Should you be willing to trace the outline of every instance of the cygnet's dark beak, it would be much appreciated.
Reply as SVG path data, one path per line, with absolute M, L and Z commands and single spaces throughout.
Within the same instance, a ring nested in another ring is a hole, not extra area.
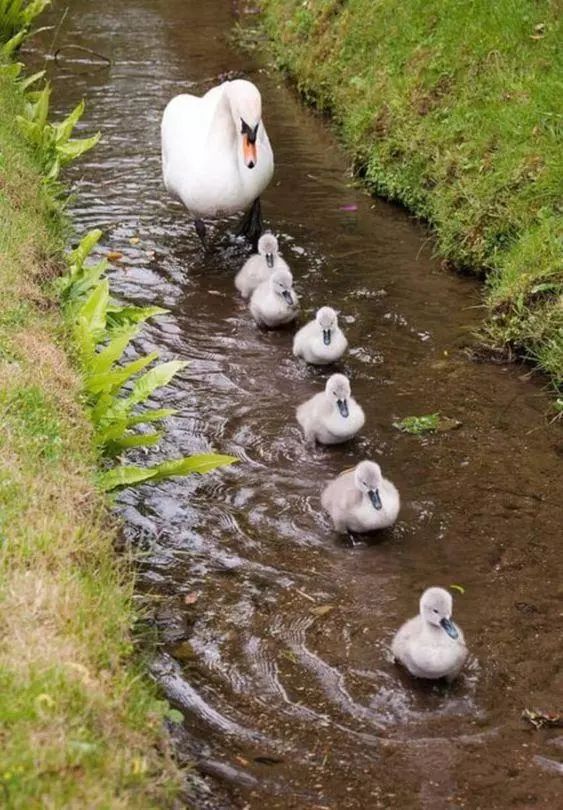
M 347 418 L 349 415 L 349 411 L 348 404 L 346 399 L 337 399 L 337 405 L 340 413 L 343 418 Z
M 369 490 L 367 494 L 374 508 L 378 511 L 382 509 L 382 504 L 378 489 L 375 490 Z
M 331 342 L 331 329 L 323 329 L 323 343 L 328 346 Z
M 273 253 L 266 253 L 265 256 L 267 265 L 269 268 L 273 268 L 274 264 L 274 257 Z
M 440 624 L 449 636 L 453 639 L 458 639 L 459 635 L 458 631 L 454 623 L 449 619 L 445 617 L 441 619 Z
M 288 290 L 283 290 L 282 295 L 285 300 L 289 306 L 293 306 L 293 298 L 290 291 Z

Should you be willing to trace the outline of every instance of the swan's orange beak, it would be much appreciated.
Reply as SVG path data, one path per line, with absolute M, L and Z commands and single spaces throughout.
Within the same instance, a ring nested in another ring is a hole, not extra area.
M 245 132 L 243 135 L 243 154 L 245 165 L 250 169 L 254 168 L 257 162 L 256 146 L 255 142 L 251 142 L 247 134 Z

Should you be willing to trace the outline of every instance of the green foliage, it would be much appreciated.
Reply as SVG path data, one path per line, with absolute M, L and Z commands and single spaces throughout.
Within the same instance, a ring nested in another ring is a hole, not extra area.
M 406 417 L 398 421 L 393 423 L 394 427 L 403 432 L 418 435 L 427 432 L 433 432 L 438 429 L 440 421 L 440 413 L 438 412 L 432 414 L 420 416 L 414 416 Z
M 548 0 L 474 0 L 470 3 L 444 3 L 438 0 L 262 0 L 266 24 L 279 65 L 294 76 L 301 92 L 309 100 L 332 115 L 355 164 L 373 192 L 399 201 L 433 225 L 439 252 L 463 267 L 487 273 L 486 299 L 489 315 L 482 338 L 496 346 L 511 347 L 542 365 L 557 385 L 563 384 L 563 261 L 561 249 L 561 189 L 563 181 L 561 94 L 562 56 L 560 7 Z
M 101 474 L 99 478 L 100 484 L 104 490 L 112 490 L 119 487 L 126 486 L 149 480 L 155 482 L 171 477 L 197 473 L 204 474 L 222 466 L 227 466 L 237 460 L 230 456 L 215 454 L 201 454 L 166 462 L 146 468 L 120 466 Z
M 47 180 L 56 180 L 59 175 L 61 167 L 78 158 L 96 145 L 101 137 L 100 133 L 81 139 L 70 139 L 74 129 L 84 112 L 84 101 L 80 102 L 70 114 L 60 124 L 53 124 L 48 121 L 51 88 L 48 82 L 40 91 L 26 91 L 25 114 L 18 116 L 17 121 L 23 134 L 39 153 Z
M 0 52 L 5 56 L 9 56 L 14 53 L 29 33 L 29 28 L 34 19 L 50 4 L 50 0 L 0 0 Z
M 38 155 L 21 136 L 15 117 L 23 113 L 22 68 L 10 64 L 0 71 L 0 478 L 0 807 L 13 810 L 44 808 L 166 808 L 176 806 L 185 778 L 169 757 L 162 719 L 170 717 L 168 705 L 156 699 L 156 687 L 147 676 L 142 656 L 134 656 L 131 630 L 139 621 L 139 603 L 134 594 L 134 578 L 127 556 L 116 554 L 117 529 L 106 518 L 107 500 L 91 486 L 99 459 L 90 440 L 91 430 L 86 409 L 81 406 L 81 386 L 62 349 L 63 322 L 51 282 L 54 264 L 60 262 L 68 223 L 53 207 L 52 186 L 44 184 Z
M 160 422 L 175 413 L 174 409 L 164 408 L 138 411 L 139 407 L 147 402 L 156 390 L 168 384 L 185 365 L 184 361 L 171 361 L 151 366 L 158 355 L 153 353 L 128 362 L 123 362 L 131 343 L 138 334 L 142 323 L 148 318 L 167 311 L 157 307 L 121 306 L 111 300 L 108 279 L 104 277 L 107 267 L 105 260 L 88 265 L 87 258 L 101 238 L 101 231 L 95 230 L 87 234 L 68 257 L 69 274 L 58 282 L 60 291 L 72 328 L 74 340 L 82 373 L 84 391 L 88 401 L 97 445 L 103 456 L 114 457 L 128 449 L 156 445 L 162 436 L 160 432 L 141 433 L 136 430 L 137 426 Z M 105 490 L 149 480 L 158 481 L 166 477 L 194 473 L 201 473 L 236 461 L 233 457 L 209 454 L 173 460 L 147 468 L 119 466 L 100 475 L 100 483 Z

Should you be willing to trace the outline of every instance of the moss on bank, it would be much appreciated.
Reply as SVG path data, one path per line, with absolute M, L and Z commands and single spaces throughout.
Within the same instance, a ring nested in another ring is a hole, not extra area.
M 561 252 L 561 193 L 563 185 L 563 151 L 561 147 L 561 53 L 558 3 L 541 0 L 474 0 L 469 3 L 445 3 L 437 0 L 262 0 L 266 26 L 273 42 L 279 65 L 294 77 L 301 92 L 318 107 L 332 114 L 359 170 L 372 191 L 398 201 L 434 225 L 438 251 L 460 266 L 485 271 L 488 317 L 483 330 L 492 344 L 512 347 L 540 364 L 559 387 L 563 384 L 563 264 Z
M 132 574 L 113 551 L 114 536 L 104 504 L 94 487 L 95 459 L 90 425 L 80 401 L 80 383 L 66 356 L 67 336 L 51 283 L 62 262 L 64 224 L 42 182 L 37 161 L 25 145 L 14 120 L 24 100 L 13 79 L 0 71 L 0 462 L 0 753 L 0 805 L 12 808 L 165 808 L 178 789 L 178 774 L 168 754 L 162 727 L 166 709 L 132 658 L 131 628 L 136 618 L 132 603 Z

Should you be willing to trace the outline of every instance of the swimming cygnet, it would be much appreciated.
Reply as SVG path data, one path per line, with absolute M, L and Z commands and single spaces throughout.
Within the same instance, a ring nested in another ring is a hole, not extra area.
M 468 652 L 461 629 L 451 621 L 453 602 L 451 594 L 443 588 L 431 587 L 424 591 L 420 600 L 420 614 L 403 624 L 394 637 L 392 644 L 392 651 L 395 659 L 399 661 L 416 677 L 430 679 L 446 678 L 450 682 L 459 674 L 466 660 Z
M 249 298 L 258 285 L 269 278 L 274 269 L 289 269 L 288 265 L 279 254 L 278 241 L 272 233 L 265 233 L 259 239 L 257 248 L 258 252 L 249 258 L 235 277 L 235 286 L 244 298 Z
M 293 346 L 293 354 L 304 359 L 308 363 L 320 365 L 333 363 L 340 359 L 347 349 L 347 341 L 338 324 L 337 313 L 331 307 L 325 306 L 317 311 L 316 318 L 301 328 L 295 336 Z
M 258 324 L 272 328 L 289 323 L 297 317 L 298 311 L 298 298 L 292 287 L 293 281 L 291 271 L 284 269 L 273 270 L 269 279 L 259 284 L 252 294 L 250 301 L 250 312 Z
M 322 506 L 330 515 L 336 531 L 342 533 L 365 533 L 388 527 L 394 523 L 398 515 L 400 507 L 399 493 L 394 485 L 382 476 L 381 470 L 378 464 L 366 460 L 361 462 L 352 470 L 345 472 L 328 484 L 321 496 Z
M 308 441 L 317 441 L 323 444 L 335 444 L 349 440 L 363 427 L 365 420 L 364 412 L 357 402 L 352 398 L 350 384 L 346 376 L 342 374 L 334 374 L 328 379 L 324 391 L 315 395 L 297 408 L 297 420 L 301 426 Z

